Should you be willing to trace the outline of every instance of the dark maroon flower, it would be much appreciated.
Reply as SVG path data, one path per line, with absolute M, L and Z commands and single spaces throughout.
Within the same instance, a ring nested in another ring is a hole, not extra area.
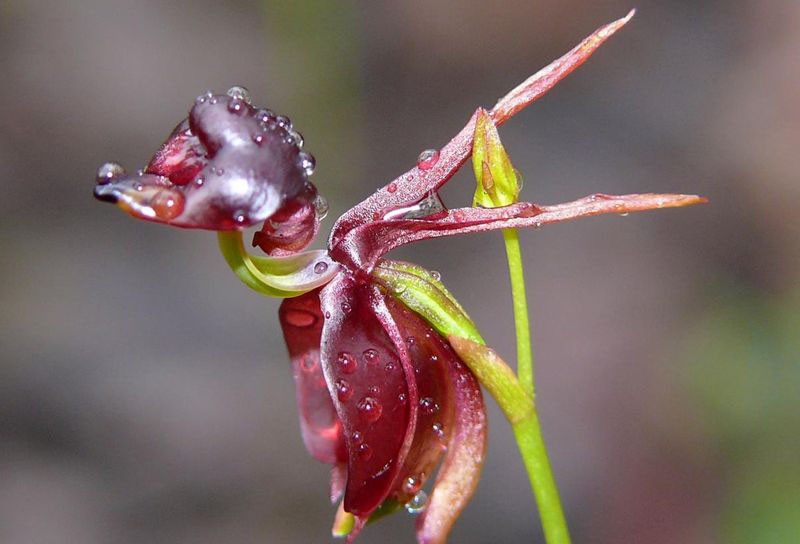
M 595 195 L 553 207 L 523 202 L 493 209 L 469 208 L 447 210 L 436 192 L 469 158 L 478 115 L 498 126 L 541 96 L 581 64 L 631 16 L 602 27 L 571 51 L 504 96 L 490 111 L 479 110 L 444 148 L 422 152 L 415 166 L 339 217 L 328 240 L 328 261 L 303 260 L 302 285 L 289 285 L 286 278 L 263 292 L 288 297 L 280 307 L 280 320 L 292 363 L 303 439 L 312 456 L 332 466 L 331 499 L 343 497 L 343 509 L 356 517 L 351 541 L 373 514 L 405 505 L 416 511 L 425 503 L 422 487 L 445 456 L 424 512 L 418 519 L 418 541 L 429 544 L 442 542 L 476 487 L 485 451 L 486 425 L 483 400 L 477 380 L 433 326 L 404 305 L 373 272 L 376 266 L 394 266 L 382 259 L 393 248 L 419 240 L 466 233 L 545 224 L 604 213 L 621 213 L 694 204 L 704 200 L 693 195 Z M 274 256 L 301 252 L 316 234 L 323 206 L 308 178 L 313 170 L 313 158 L 299 150 L 302 140 L 285 118 L 252 107 L 240 87 L 224 95 L 200 95 L 188 116 L 163 144 L 141 175 L 128 176 L 115 164 L 104 165 L 98 173 L 97 198 L 113 201 L 136 217 L 178 226 L 227 231 L 265 222 L 253 243 Z M 237 259 L 233 268 L 271 268 L 285 275 L 291 260 L 253 258 L 248 265 Z M 319 283 L 308 279 L 312 272 L 329 274 Z M 258 288 L 258 278 L 247 283 Z
M 198 97 L 187 118 L 180 122 L 143 170 L 128 176 L 120 166 L 110 162 L 99 169 L 95 196 L 101 200 L 113 202 L 137 218 L 183 227 L 216 230 L 240 229 L 272 219 L 259 243 L 264 250 L 274 254 L 278 250 L 299 251 L 310 242 L 317 229 L 316 207 L 320 205 L 316 189 L 309 180 L 315 165 L 314 157 L 301 150 L 303 138 L 293 127 L 289 119 L 265 109 L 253 109 L 247 91 L 241 87 L 232 87 L 225 96 L 208 92 Z

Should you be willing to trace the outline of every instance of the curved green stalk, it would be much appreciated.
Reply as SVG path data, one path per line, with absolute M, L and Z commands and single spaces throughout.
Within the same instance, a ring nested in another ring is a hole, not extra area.
M 533 359 L 525 281 L 518 233 L 516 229 L 507 229 L 502 232 L 506 250 L 511 288 L 516 335 L 517 359 L 517 375 L 524 390 L 533 398 L 535 387 L 533 367 Z
M 427 271 L 417 266 L 389 261 L 382 261 L 372 272 L 373 277 L 447 338 L 460 357 L 496 401 L 511 425 L 527 472 L 539 511 L 545 537 L 548 544 L 570 544 L 570 538 L 559 495 L 542 434 L 533 396 L 527 392 L 511 368 L 492 350 L 486 346 L 473 322 L 442 284 Z

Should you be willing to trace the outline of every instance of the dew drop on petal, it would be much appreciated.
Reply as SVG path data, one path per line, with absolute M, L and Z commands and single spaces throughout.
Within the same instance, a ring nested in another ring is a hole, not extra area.
M 195 185 L 198 187 L 202 187 L 203 186 L 205 182 L 205 178 L 202 176 L 198 176 L 195 181 Z
M 439 410 L 439 406 L 432 397 L 425 397 L 420 400 L 420 408 L 425 412 L 429 414 L 433 414 Z
M 348 314 L 352 311 L 352 307 L 350 303 L 346 301 L 341 303 L 341 309 L 344 314 Z
M 425 508 L 427 504 L 428 500 L 427 493 L 426 495 L 425 491 L 420 490 L 409 502 L 405 504 L 405 508 L 408 513 L 413 514 L 418 514 L 422 512 Z
M 404 404 L 407 400 L 407 395 L 404 393 L 400 393 L 398 396 L 398 401 L 402 404 Z
M 380 360 L 380 356 L 378 352 L 374 348 L 369 348 L 363 352 L 363 357 L 365 362 L 369 364 L 377 364 Z
M 514 167 L 514 171 L 516 178 L 517 192 L 521 191 L 523 188 L 524 182 L 524 178 L 521 172 L 515 168 Z
M 330 319 L 331 317 L 331 313 L 328 311 L 326 311 L 324 315 L 325 319 Z
M 117 177 L 119 177 L 125 174 L 124 168 L 119 164 L 115 162 L 107 162 L 100 166 L 97 171 L 96 178 L 96 182 L 99 184 L 104 184 L 108 183 Z
M 321 262 L 317 262 L 314 266 L 314 272 L 317 274 L 322 274 L 327 271 L 328 267 L 327 263 L 323 261 L 319 261 Z
M 397 188 L 397 186 L 395 182 L 390 182 L 386 188 L 389 193 L 393 193 L 396 192 Z
M 395 363 L 390 361 L 391 362 L 386 363 L 385 367 L 384 367 L 387 372 L 391 372 L 395 370 L 397 368 L 396 367 Z
M 432 425 L 432 429 L 435 435 L 439 440 L 443 444 L 446 440 L 446 436 L 443 424 L 437 422 Z
M 335 384 L 337 395 L 338 400 L 342 402 L 347 402 L 351 398 L 353 394 L 353 390 L 350 384 L 344 379 L 338 379 Z
M 372 456 L 372 450 L 369 445 L 365 443 L 361 443 L 357 448 L 357 453 L 358 457 L 364 461 L 369 460 Z
M 434 166 L 438 162 L 439 158 L 439 151 L 435 149 L 428 149 L 421 152 L 417 159 L 417 165 L 419 169 L 424 170 L 428 170 Z
M 442 281 L 442 273 L 437 270 L 431 270 L 431 278 L 433 278 L 435 282 L 436 281 Z
M 354 444 L 361 444 L 364 440 L 363 436 L 361 432 L 356 430 L 352 433 L 351 438 Z
M 350 374 L 354 373 L 357 369 L 358 364 L 355 358 L 351 353 L 347 352 L 339 352 L 337 359 L 337 363 L 342 373 L 346 374 Z M 329 314 L 326 313 L 327 318 Z
M 367 396 L 359 400 L 357 404 L 357 409 L 362 420 L 368 423 L 372 423 L 378 420 L 382 414 L 382 406 L 378 400 L 373 397 Z
M 165 220 L 172 220 L 183 212 L 185 200 L 183 194 L 171 190 L 169 191 L 161 191 L 157 193 L 149 204 L 157 218 Z
M 234 85 L 227 90 L 226 93 L 230 97 L 242 100 L 248 104 L 252 104 L 252 100 L 250 92 L 244 86 Z
M 275 120 L 278 126 L 282 127 L 288 130 L 292 128 L 292 124 L 290 119 L 286 116 L 280 115 L 275 118 Z
M 406 478 L 403 482 L 402 488 L 404 492 L 413 495 L 417 494 L 421 488 L 423 482 L 421 477 L 413 475 Z

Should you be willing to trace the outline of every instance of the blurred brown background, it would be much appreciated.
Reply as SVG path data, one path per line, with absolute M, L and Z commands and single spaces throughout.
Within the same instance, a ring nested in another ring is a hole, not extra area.
M 91 198 L 95 168 L 108 159 L 141 166 L 201 92 L 244 83 L 257 101 L 292 117 L 319 162 L 315 181 L 331 202 L 330 219 L 412 164 L 421 149 L 443 145 L 479 104 L 486 105 L 594 30 L 634 6 L 625 1 L 389 2 L 76 0 L 71 2 L 11 1 L 0 3 L 0 305 L 0 541 L 4 544 L 75 543 L 325 543 L 333 513 L 326 499 L 327 469 L 306 455 L 298 433 L 291 378 L 273 302 L 252 294 L 227 270 L 210 233 L 181 231 L 135 221 Z M 708 207 L 592 219 L 523 234 L 535 344 L 540 410 L 576 543 L 788 543 L 800 540 L 800 363 L 800 173 L 800 4 L 795 0 L 639 1 L 639 15 L 590 62 L 500 131 L 516 165 L 526 176 L 524 198 L 553 204 L 595 192 L 697 191 L 712 198 Z M 397 254 L 439 271 L 497 349 L 511 360 L 515 349 L 501 237 L 489 234 L 408 247 Z M 489 455 L 482 484 L 451 537 L 453 543 L 542 542 L 528 485 L 506 423 L 492 405 Z M 403 513 L 366 530 L 359 543 L 412 542 L 413 521 Z M 450 206 L 468 202 L 474 182 L 465 170 L 443 194 Z

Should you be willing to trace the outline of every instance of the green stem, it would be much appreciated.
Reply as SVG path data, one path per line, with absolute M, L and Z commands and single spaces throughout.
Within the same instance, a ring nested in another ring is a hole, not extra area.
M 525 417 L 512 424 L 513 431 L 527 472 L 536 501 L 547 544 L 570 544 L 570 538 L 557 487 L 553 474 L 536 409 L 532 401 L 531 409 Z
M 534 385 L 533 360 L 526 292 L 525 279 L 518 233 L 516 229 L 507 229 L 502 232 L 506 250 L 511 288 L 512 293 L 513 309 L 516 333 L 517 355 L 517 373 L 523 389 L 533 398 L 534 392 Z

